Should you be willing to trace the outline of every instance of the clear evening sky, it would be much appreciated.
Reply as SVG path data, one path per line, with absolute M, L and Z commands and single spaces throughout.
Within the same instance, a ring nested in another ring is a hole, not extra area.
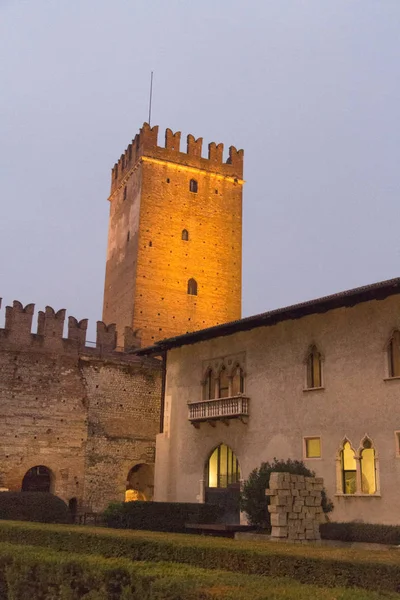
M 400 203 L 399 132 L 400 82 L 400 0 L 0 0 L 0 167 L 1 199 L 0 238 L 0 294 L 3 298 L 0 326 L 4 324 L 4 306 L 16 298 L 25 304 L 35 301 L 37 310 L 49 305 L 91 322 L 89 339 L 93 339 L 94 321 L 101 318 L 109 205 L 107 201 L 111 168 L 147 117 L 150 70 L 154 70 L 153 124 L 160 125 L 160 144 L 166 127 L 182 131 L 182 148 L 188 133 L 204 137 L 203 154 L 209 141 L 224 142 L 226 153 L 230 144 L 245 150 L 244 229 L 243 234 L 243 316 L 400 275 L 399 207 Z

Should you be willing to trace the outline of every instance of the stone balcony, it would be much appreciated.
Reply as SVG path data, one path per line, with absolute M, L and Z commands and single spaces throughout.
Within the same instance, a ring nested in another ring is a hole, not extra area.
M 188 408 L 189 412 L 188 419 L 195 427 L 199 427 L 201 422 L 207 422 L 214 427 L 218 420 L 229 426 L 229 419 L 239 419 L 246 424 L 249 414 L 249 399 L 247 396 L 239 395 L 237 396 L 214 399 L 188 403 Z

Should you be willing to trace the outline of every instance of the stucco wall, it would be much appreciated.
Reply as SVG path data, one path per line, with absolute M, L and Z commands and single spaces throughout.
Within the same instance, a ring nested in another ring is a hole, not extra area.
M 386 346 L 393 329 L 400 326 L 400 297 L 393 296 L 382 301 L 369 301 L 356 306 L 286 321 L 270 327 L 262 327 L 168 351 L 166 395 L 169 400 L 166 404 L 166 431 L 157 437 L 156 498 L 160 500 L 196 501 L 205 463 L 214 447 L 223 442 L 231 447 L 239 459 L 242 475 L 245 480 L 253 468 L 272 458 L 303 458 L 303 437 L 308 436 L 321 436 L 322 457 L 318 459 L 305 459 L 305 463 L 324 479 L 328 493 L 335 505 L 334 520 L 362 519 L 370 522 L 397 523 L 400 515 L 400 459 L 396 457 L 395 431 L 400 428 L 400 379 L 384 380 L 388 376 Z M 250 415 L 247 425 L 233 418 L 228 426 L 219 421 L 214 428 L 205 422 L 196 430 L 188 420 L 187 403 L 200 400 L 204 361 L 234 354 L 245 352 L 246 394 L 250 399 Z M 336 495 L 336 457 L 345 435 L 357 451 L 366 433 L 372 439 L 377 453 L 381 495 L 359 497 Z M 305 360 L 310 344 L 316 344 L 323 356 L 323 390 L 305 391 Z

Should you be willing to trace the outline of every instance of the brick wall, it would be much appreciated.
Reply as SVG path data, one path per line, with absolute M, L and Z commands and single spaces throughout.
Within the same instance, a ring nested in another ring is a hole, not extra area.
M 13 307 L 7 307 L 6 325 L 0 334 L 0 485 L 16 491 L 21 489 L 23 477 L 31 467 L 42 465 L 50 469 L 52 476 L 52 491 L 66 501 L 77 497 L 80 508 L 102 510 L 111 500 L 123 500 L 128 472 L 136 464 L 154 464 L 155 436 L 158 430 L 161 382 L 160 365 L 156 360 L 142 360 L 133 355 L 115 351 L 115 329 L 99 322 L 96 348 L 85 347 L 86 321 L 78 322 L 70 317 L 68 338 L 62 338 L 65 311 L 54 312 L 50 307 L 38 315 L 38 333 L 31 334 L 33 305 L 23 306 L 15 301 Z
M 201 157 L 202 140 L 188 136 L 187 153 L 180 152 L 180 134 L 167 130 L 165 148 L 157 146 L 157 126 L 150 129 L 146 123 L 113 170 L 103 317 L 105 321 L 116 322 L 120 331 L 126 325 L 141 329 L 142 345 L 149 345 L 156 340 L 241 318 L 242 191 L 243 152 L 231 147 L 227 164 L 222 159 L 223 145 L 209 144 L 208 159 Z M 198 296 L 188 295 L 187 290 L 189 278 L 194 278 L 198 286 Z M 197 180 L 197 193 L 190 192 L 190 179 Z M 182 232 L 185 228 L 189 234 L 188 241 L 182 240 Z

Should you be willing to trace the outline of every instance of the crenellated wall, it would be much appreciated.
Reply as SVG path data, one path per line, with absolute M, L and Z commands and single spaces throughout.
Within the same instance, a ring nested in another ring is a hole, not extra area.
M 209 143 L 207 159 L 202 157 L 202 138 L 195 139 L 193 135 L 188 135 L 186 153 L 180 150 L 181 134 L 166 130 L 164 147 L 158 146 L 158 126 L 150 127 L 146 122 L 112 170 L 107 258 L 103 311 L 103 321 L 116 323 L 120 335 L 125 325 L 140 331 L 143 345 L 149 345 L 160 339 L 238 319 L 241 315 L 242 200 L 243 174 L 243 151 L 230 146 L 228 161 L 223 162 L 223 144 Z M 197 281 L 197 296 L 188 294 L 188 279 Z M 182 230 L 189 232 L 186 240 L 182 236 Z M 191 180 L 196 183 L 191 189 Z M 118 344 L 123 345 L 119 336 Z
M 68 317 L 68 338 L 63 338 L 66 311 L 48 307 L 38 313 L 36 333 L 31 333 L 34 314 L 34 304 L 23 305 L 15 300 L 13 305 L 6 308 L 5 326 L 0 332 L 0 485 L 13 490 L 20 490 L 24 476 L 33 466 L 45 466 L 52 472 L 52 491 L 66 501 L 77 498 L 79 510 L 102 510 L 110 501 L 123 499 L 129 470 L 134 466 L 142 463 L 152 465 L 154 461 L 155 436 L 158 431 L 161 382 L 160 363 L 155 360 L 142 360 L 128 352 L 141 344 L 140 340 L 130 328 L 124 328 L 124 350 L 116 347 L 117 332 L 115 326 L 98 322 L 95 346 L 86 346 L 87 319 L 79 321 L 73 317 Z
M 121 186 L 136 164 L 143 157 L 150 157 L 177 163 L 239 179 L 243 178 L 243 150 L 237 150 L 234 146 L 230 146 L 228 159 L 223 163 L 223 144 L 212 142 L 208 145 L 208 158 L 202 157 L 202 138 L 196 139 L 191 133 L 187 137 L 186 153 L 180 150 L 181 132 L 173 133 L 171 129 L 167 128 L 165 134 L 165 146 L 158 146 L 158 126 L 151 127 L 145 122 L 139 132 L 128 146 L 114 166 L 111 175 L 111 194 L 120 186 Z

